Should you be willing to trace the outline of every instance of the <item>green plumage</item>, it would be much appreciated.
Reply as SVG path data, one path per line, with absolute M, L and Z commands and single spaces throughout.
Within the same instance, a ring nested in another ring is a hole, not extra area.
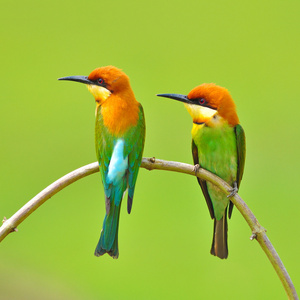
M 145 133 L 145 123 L 143 109 L 139 104 L 139 118 L 136 126 L 128 128 L 122 136 L 112 134 L 104 124 L 101 110 L 101 106 L 98 108 L 96 118 L 96 128 L 95 132 L 96 152 L 99 164 L 99 167 L 104 188 L 106 203 L 106 213 L 101 234 L 100 239 L 95 251 L 95 255 L 99 256 L 107 253 L 114 258 L 118 258 L 119 253 L 118 248 L 118 230 L 120 209 L 123 195 L 128 187 L 127 212 L 131 212 L 133 198 L 136 180 L 141 162 L 144 145 Z M 108 176 L 109 168 L 115 145 L 120 138 L 124 143 L 123 157 L 127 162 L 127 167 L 123 176 L 117 180 L 111 181 Z
M 238 188 L 243 175 L 245 156 L 245 134 L 240 124 L 233 127 L 226 124 L 225 125 L 216 127 L 210 127 L 206 125 L 200 126 L 198 130 L 194 131 L 192 143 L 192 148 L 194 163 L 197 164 L 220 177 L 232 186 L 236 183 Z M 214 220 L 214 235 L 211 253 L 222 258 L 227 258 L 228 254 L 227 239 L 227 208 L 230 201 L 229 212 L 229 218 L 231 215 L 233 206 L 229 199 L 220 189 L 209 182 L 198 179 L 200 185 L 206 200 L 211 216 Z

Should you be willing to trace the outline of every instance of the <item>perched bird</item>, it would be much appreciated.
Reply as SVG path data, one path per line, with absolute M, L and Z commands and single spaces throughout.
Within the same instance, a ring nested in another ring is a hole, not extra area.
M 59 80 L 66 80 L 84 83 L 95 99 L 96 103 L 96 115 L 95 136 L 96 152 L 103 185 L 104 185 L 106 214 L 104 220 L 100 238 L 95 251 L 95 256 L 100 256 L 107 253 L 114 258 L 118 258 L 119 253 L 118 246 L 118 232 L 120 208 L 124 192 L 128 189 L 127 210 L 130 215 L 131 211 L 136 181 L 142 158 L 145 136 L 145 123 L 144 114 L 142 106 L 136 99 L 130 85 L 128 76 L 119 69 L 113 66 L 108 66 L 95 69 L 91 72 L 89 76 L 72 76 L 60 78 Z
M 227 197 L 218 187 L 207 181 L 197 178 L 207 203 L 211 216 L 214 220 L 214 232 L 211 250 L 211 254 L 223 259 L 228 257 L 227 232 L 227 209 L 229 203 L 229 209 L 228 214 L 230 219 L 232 213 L 233 203 L 227 198 L 234 195 L 238 190 L 243 175 L 245 158 L 245 138 L 244 131 L 239 122 L 234 102 L 227 89 L 211 83 L 209 84 L 203 84 L 191 90 L 188 95 L 168 94 L 159 94 L 158 96 L 174 99 L 183 102 L 193 119 L 192 136 L 192 151 L 194 163 L 198 168 L 201 167 L 219 176 L 233 187 L 231 194 Z

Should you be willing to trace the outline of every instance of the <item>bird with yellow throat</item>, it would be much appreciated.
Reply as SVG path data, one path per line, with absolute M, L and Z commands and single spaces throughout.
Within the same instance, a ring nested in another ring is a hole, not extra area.
M 199 166 L 219 176 L 233 187 L 229 196 L 233 196 L 238 190 L 243 175 L 245 159 L 245 136 L 244 131 L 239 122 L 234 102 L 227 89 L 211 83 L 209 84 L 203 84 L 194 88 L 188 95 L 172 94 L 159 94 L 158 96 L 170 98 L 183 102 L 193 120 L 192 135 L 192 152 L 194 163 L 197 167 Z M 223 259 L 228 257 L 228 252 L 227 233 L 228 229 L 227 220 L 227 208 L 229 218 L 231 217 L 233 205 L 229 199 L 218 187 L 207 181 L 197 178 L 208 206 L 211 217 L 214 221 L 214 230 L 211 254 Z
M 124 192 L 128 189 L 127 210 L 130 215 L 132 207 L 134 192 L 139 169 L 141 164 L 145 138 L 145 122 L 143 109 L 141 104 L 137 101 L 131 88 L 128 76 L 119 69 L 113 66 L 107 66 L 98 68 L 92 71 L 89 76 L 71 76 L 58 79 L 79 82 L 85 84 L 95 99 L 96 107 L 95 143 L 98 162 L 105 194 L 105 204 L 106 212 L 100 237 L 95 252 L 96 257 L 107 253 L 114 258 L 118 258 L 119 254 L 118 245 L 118 234 L 119 220 L 121 204 Z

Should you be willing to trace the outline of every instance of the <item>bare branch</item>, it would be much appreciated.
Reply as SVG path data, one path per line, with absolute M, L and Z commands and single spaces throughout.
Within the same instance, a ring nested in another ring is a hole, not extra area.
M 64 188 L 78 180 L 99 171 L 98 163 L 96 162 L 80 168 L 64 176 L 53 183 L 46 188 L 28 202 L 9 219 L 4 218 L 3 224 L 0 228 L 0 242 L 11 232 L 17 231 L 17 226 L 21 223 L 33 212 L 47 200 Z M 239 195 L 237 194 L 230 198 L 233 203 L 244 217 L 252 231 L 251 240 L 256 239 L 266 254 L 273 266 L 284 287 L 289 299 L 299 299 L 293 284 L 285 268 L 276 251 L 272 245 L 266 234 L 266 230 L 261 226 L 256 218 L 249 208 Z M 195 169 L 193 165 L 183 163 L 161 160 L 153 158 L 143 158 L 141 167 L 150 170 L 156 169 L 183 173 L 199 177 L 201 179 L 209 181 L 217 186 L 227 195 L 229 195 L 232 188 L 224 181 L 217 176 L 201 168 L 195 173 Z
M 94 163 L 90 164 L 73 171 L 66 175 L 62 177 L 50 185 L 38 194 L 28 202 L 9 219 L 3 218 L 3 224 L 0 228 L 0 242 L 10 233 L 16 231 L 16 227 L 21 223 L 32 213 L 47 200 L 64 188 L 76 181 L 82 178 L 97 172 L 99 171 L 98 163 Z

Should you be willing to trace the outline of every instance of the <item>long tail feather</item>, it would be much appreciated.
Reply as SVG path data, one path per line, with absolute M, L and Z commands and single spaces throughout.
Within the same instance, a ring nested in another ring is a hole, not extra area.
M 227 209 L 226 209 L 223 217 L 219 220 L 214 219 L 214 232 L 212 245 L 210 253 L 222 259 L 226 259 L 228 256 L 227 231 L 228 233 L 227 216 Z
M 118 244 L 118 234 L 119 220 L 121 204 L 117 206 L 112 202 L 111 203 L 110 210 L 108 215 L 106 215 L 103 223 L 103 227 L 101 231 L 101 235 L 95 251 L 95 256 L 100 256 L 106 253 L 107 253 L 111 256 L 116 259 L 119 255 Z

